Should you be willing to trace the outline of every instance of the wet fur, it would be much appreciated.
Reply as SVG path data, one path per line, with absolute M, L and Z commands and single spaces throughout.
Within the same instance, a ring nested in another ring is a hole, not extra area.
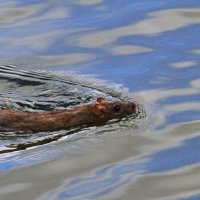
M 18 111 L 7 109 L 0 110 L 0 126 L 3 127 L 14 130 L 21 131 L 43 132 L 44 131 L 53 131 L 65 129 L 72 127 L 105 121 L 116 118 L 122 117 L 126 115 L 131 114 L 136 111 L 136 106 L 134 103 L 126 102 L 109 102 L 103 98 L 98 98 L 96 104 L 89 104 L 80 106 L 73 109 L 58 110 L 54 111 L 44 112 L 26 112 Z M 115 105 L 120 106 L 120 111 L 115 111 Z

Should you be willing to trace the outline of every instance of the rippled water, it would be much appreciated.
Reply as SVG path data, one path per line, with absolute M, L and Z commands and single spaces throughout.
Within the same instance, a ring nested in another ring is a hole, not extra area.
M 200 143 L 200 94 L 200 71 L 198 67 L 200 50 L 199 39 L 200 23 L 200 2 L 195 0 L 185 1 L 132 1 L 128 0 L 108 1 L 97 0 L 57 1 L 13 1 L 0 1 L 0 107 L 9 107 L 19 110 L 39 112 L 76 106 L 85 103 L 94 102 L 98 96 L 103 96 L 111 100 L 129 100 L 136 101 L 144 107 L 144 111 L 135 119 L 125 119 L 119 122 L 109 123 L 97 127 L 93 126 L 84 129 L 33 134 L 0 133 L 0 199 L 4 200 L 19 199 L 57 199 L 108 199 L 143 200 L 147 199 L 186 200 L 193 200 L 200 199 L 200 163 L 200 155 L 198 150 Z M 20 144 L 23 150 L 16 148 Z

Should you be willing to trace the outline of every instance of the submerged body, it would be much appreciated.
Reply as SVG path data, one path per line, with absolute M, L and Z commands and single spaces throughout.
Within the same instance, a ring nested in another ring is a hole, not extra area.
M 136 104 L 131 102 L 109 102 L 105 99 L 100 97 L 101 98 L 97 98 L 97 104 L 89 104 L 80 106 L 73 109 L 69 109 L 53 111 L 36 113 L 32 112 L 24 112 L 7 109 L 0 110 L 0 126 L 10 129 L 18 131 L 30 131 L 34 132 L 53 131 L 60 130 L 83 125 L 87 125 L 92 123 L 96 123 L 122 117 L 136 112 Z

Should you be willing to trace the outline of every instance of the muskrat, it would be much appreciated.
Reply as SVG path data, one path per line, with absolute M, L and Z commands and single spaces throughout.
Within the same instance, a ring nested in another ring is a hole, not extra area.
M 132 102 L 121 102 L 123 101 L 115 102 L 108 102 L 105 98 L 99 97 L 95 104 L 87 104 L 76 107 L 72 109 L 56 110 L 52 111 L 40 112 L 28 112 L 18 111 L 10 109 L 4 109 L 0 110 L 0 126 L 5 128 L 14 130 L 19 131 L 28 131 L 35 132 L 52 131 L 68 129 L 69 128 L 83 125 L 87 125 L 100 122 L 104 122 L 108 120 L 123 117 L 131 114 L 136 112 L 136 104 Z

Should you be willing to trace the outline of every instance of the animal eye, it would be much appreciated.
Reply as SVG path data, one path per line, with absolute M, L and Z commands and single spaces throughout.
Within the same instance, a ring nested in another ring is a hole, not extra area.
M 118 105 L 117 104 L 114 108 L 115 111 L 118 112 L 120 111 L 121 107 Z

